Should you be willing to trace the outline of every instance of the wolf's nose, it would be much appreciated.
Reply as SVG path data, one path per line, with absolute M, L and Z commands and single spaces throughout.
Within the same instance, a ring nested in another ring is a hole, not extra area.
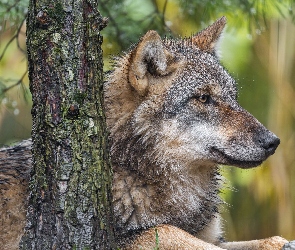
M 280 139 L 276 136 L 270 132 L 266 134 L 268 135 L 263 136 L 259 141 L 260 145 L 266 150 L 267 155 L 269 155 L 273 154 L 280 143 Z

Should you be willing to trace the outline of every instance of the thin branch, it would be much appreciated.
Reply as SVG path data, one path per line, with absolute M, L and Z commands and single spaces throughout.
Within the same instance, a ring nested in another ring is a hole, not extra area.
M 21 33 L 21 29 L 26 19 L 26 16 L 21 22 L 16 32 L 7 43 L 2 52 L 0 56 L 0 62 L 4 56 L 6 51 L 10 45 L 14 40 L 15 38 L 16 40 L 18 49 L 25 54 L 26 54 L 26 51 L 22 49 L 19 43 L 19 39 L 18 41 L 19 36 Z
M 9 46 L 17 36 L 17 34 L 15 34 L 8 42 L 5 47 L 1 55 L 0 56 L 0 62 L 4 56 L 4 55 L 6 51 Z
M 168 2 L 168 0 L 165 0 L 164 6 L 163 9 L 163 14 L 162 12 L 163 16 L 163 20 L 165 20 L 165 14 Z M 165 23 L 164 22 L 164 24 L 165 24 Z
M 8 7 L 6 11 L 8 12 L 15 7 L 16 7 L 16 5 L 21 1 L 19 0 L 18 1 L 14 1 L 16 2 L 12 5 Z
M 167 9 L 168 0 L 165 0 L 163 10 L 161 13 L 158 8 L 157 2 L 156 0 L 152 0 L 153 6 L 154 4 L 155 11 L 154 13 L 159 16 L 160 16 L 161 21 L 163 28 L 164 32 L 166 29 L 166 31 L 170 31 L 171 32 L 170 28 L 167 26 L 165 18 L 166 9 Z M 155 22 L 154 21 L 152 18 L 151 23 Z
M 16 40 L 18 49 L 26 55 L 26 51 L 25 50 L 21 48 L 19 41 L 19 36 L 21 33 L 21 29 L 26 19 L 26 15 L 25 17 L 22 21 L 18 28 L 17 32 L 17 36 Z
M 23 80 L 26 75 L 28 72 L 28 70 L 25 71 L 25 72 L 19 80 L 15 83 L 10 86 L 5 88 L 5 89 L 2 90 L 0 94 L 4 94 L 5 93 L 11 89 L 21 84 L 23 84 Z

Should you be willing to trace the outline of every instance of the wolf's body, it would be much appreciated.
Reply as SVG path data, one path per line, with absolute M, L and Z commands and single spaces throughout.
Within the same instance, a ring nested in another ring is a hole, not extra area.
M 118 60 L 114 70 L 108 77 L 105 87 L 105 102 L 107 122 L 110 132 L 111 157 L 114 171 L 113 191 L 114 205 L 114 212 L 116 219 L 116 232 L 120 246 L 129 249 L 152 249 L 155 245 L 156 234 L 155 227 L 158 229 L 160 249 L 215 249 L 212 244 L 234 249 L 263 249 L 261 244 L 267 246 L 267 242 L 281 246 L 286 241 L 275 237 L 265 241 L 256 241 L 237 243 L 221 243 L 222 235 L 220 219 L 218 209 L 221 202 L 218 193 L 222 179 L 219 173 L 218 164 L 226 164 L 244 168 L 254 167 L 258 165 L 274 152 L 280 140 L 237 103 L 237 93 L 235 81 L 220 64 L 215 53 L 215 45 L 225 24 L 225 18 L 221 18 L 211 26 L 189 39 L 179 40 L 161 39 L 155 31 L 150 31 L 143 37 L 135 48 Z
M 214 46 L 225 24 L 225 18 L 221 18 L 215 23 L 191 38 L 182 40 L 162 40 L 155 31 L 149 31 L 140 41 L 134 49 L 119 59 L 113 73 L 109 75 L 105 88 L 105 102 L 107 121 L 110 132 L 110 150 L 114 173 L 113 192 L 116 235 L 121 249 L 154 249 L 157 240 L 160 249 L 254 249 L 279 249 L 287 241 L 279 237 L 273 237 L 269 239 L 240 242 L 222 243 L 222 230 L 218 211 L 221 201 L 218 194 L 222 179 L 219 173 L 218 164 L 227 164 L 245 168 L 257 166 L 274 152 L 279 143 L 279 139 L 262 125 L 252 116 L 238 105 L 236 98 L 236 83 L 220 64 L 215 54 Z M 25 217 L 28 176 L 31 164 L 30 140 L 16 147 L 0 150 L 0 167 L 12 178 L 18 177 L 13 183 L 5 178 L 0 193 L 3 201 L 0 205 L 1 223 L 0 237 L 1 249 L 17 249 L 19 240 L 22 234 Z M 8 162 L 16 162 L 17 169 L 7 167 Z

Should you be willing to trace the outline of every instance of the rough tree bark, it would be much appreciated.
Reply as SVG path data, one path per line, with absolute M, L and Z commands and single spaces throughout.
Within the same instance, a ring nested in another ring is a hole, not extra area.
M 100 15 L 97 9 L 97 0 L 60 0 L 56 1 L 42 0 L 30 0 L 29 13 L 27 21 L 27 41 L 30 87 L 33 99 L 32 115 L 33 119 L 32 136 L 32 159 L 33 167 L 29 186 L 30 192 L 28 203 L 27 222 L 24 235 L 21 240 L 20 249 L 109 249 L 114 248 L 111 199 L 111 171 L 107 149 L 105 118 L 102 106 L 102 52 L 100 47 L 102 40 L 99 32 L 105 25 L 105 20 Z M 13 173 L 3 173 L 12 178 Z M 25 183 L 26 175 L 20 182 Z M 30 164 L 24 161 L 23 165 Z M 1 152 L 5 154 L 10 151 Z

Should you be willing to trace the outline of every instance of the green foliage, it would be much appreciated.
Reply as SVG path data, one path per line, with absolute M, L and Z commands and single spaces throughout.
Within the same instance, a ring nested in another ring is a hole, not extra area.
M 130 45 L 130 43 L 134 43 L 147 29 L 155 29 L 162 33 L 167 31 L 165 24 L 163 20 L 163 13 L 159 11 L 156 1 L 139 1 L 127 0 L 123 1 L 113 0 L 99 2 L 101 3 L 99 8 L 103 16 L 109 17 L 109 23 L 108 28 L 103 31 L 106 38 L 114 40 L 115 39 L 120 50 L 128 48 Z
M 0 26 L 0 31 L 9 28 L 17 28 L 21 21 L 24 20 L 25 16 L 26 16 L 29 2 L 29 0 L 1 0 L 0 3 L 0 21 L 1 19 Z
M 109 17 L 109 23 L 108 28 L 103 31 L 106 41 L 112 40 L 112 50 L 120 51 L 126 50 L 130 44 L 136 42 L 138 38 L 148 30 L 153 29 L 157 30 L 161 35 L 184 35 L 185 29 L 189 30 L 191 25 L 196 26 L 196 24 L 203 28 L 210 22 L 225 14 L 228 18 L 235 21 L 229 22 L 229 26 L 236 27 L 247 25 L 249 32 L 261 33 L 261 31 L 265 29 L 266 19 L 274 14 L 285 16 L 288 14 L 294 18 L 294 4 L 292 0 L 283 0 L 279 1 L 273 0 L 248 0 L 226 0 L 222 1 L 216 0 L 197 0 L 193 1 L 183 0 L 149 0 L 145 1 L 137 0 L 106 0 L 100 2 L 99 8 L 103 16 Z M 186 26 L 182 26 L 185 22 Z
M 166 13 L 168 5 L 173 6 L 175 12 L 184 20 L 205 24 L 221 15 L 227 15 L 227 17 L 233 17 L 237 21 L 234 25 L 240 25 L 246 21 L 250 29 L 257 27 L 264 28 L 266 18 L 276 12 L 282 16 L 291 15 L 295 21 L 294 8 L 294 0 L 237 0 L 197 0 L 193 1 L 183 0 L 149 0 L 145 1 L 139 0 L 105 0 L 99 2 L 99 9 L 105 17 L 109 17 L 110 21 L 108 28 L 105 32 L 108 37 L 115 37 L 120 47 L 124 49 L 139 36 L 147 29 L 156 29 L 162 34 L 169 34 L 172 20 L 166 20 Z M 9 27 L 17 27 L 27 14 L 27 9 L 29 0 L 2 0 L 0 3 L 0 20 L 3 20 L 0 30 Z M 57 13 L 61 13 L 62 6 L 56 6 Z
M 226 0 L 222 1 L 216 0 L 197 0 L 193 1 L 181 0 L 179 1 L 183 12 L 188 14 L 187 17 L 189 19 L 193 18 L 195 20 L 197 16 L 199 21 L 208 21 L 213 18 L 215 18 L 222 13 L 229 17 L 234 17 L 237 21 L 236 25 L 239 23 L 245 23 L 246 20 L 251 30 L 251 26 L 260 28 L 265 25 L 266 18 L 273 14 L 275 12 L 279 12 L 282 16 L 286 15 L 286 9 L 291 14 L 293 14 L 292 1 L 262 0 Z

